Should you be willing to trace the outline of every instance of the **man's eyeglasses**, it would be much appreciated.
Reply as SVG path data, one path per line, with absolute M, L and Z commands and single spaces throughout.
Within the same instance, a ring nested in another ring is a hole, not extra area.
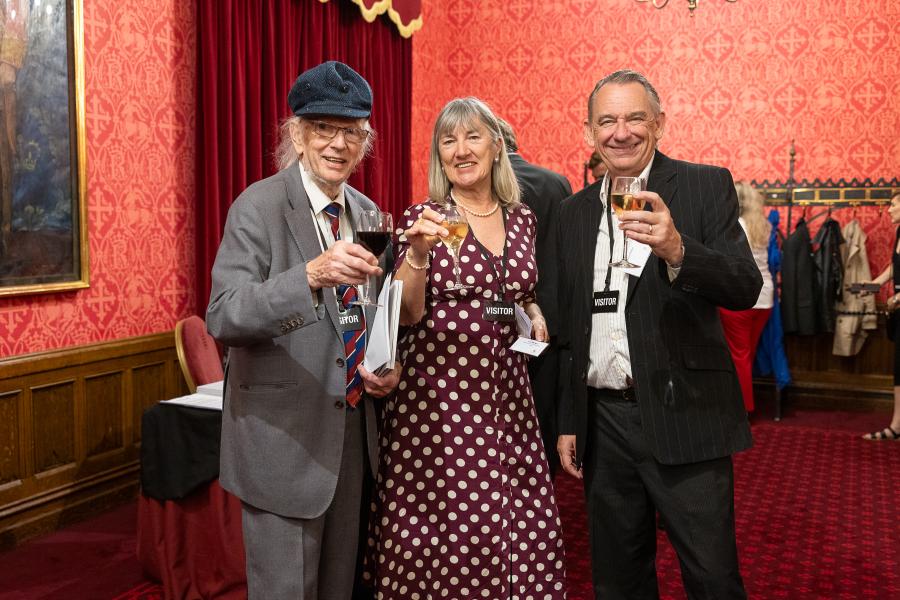
M 365 142 L 368 137 L 370 132 L 365 129 L 353 127 L 341 127 L 321 121 L 311 121 L 313 130 L 317 135 L 330 140 L 335 138 L 339 132 L 343 132 L 345 140 L 352 143 L 359 144 Z
M 625 117 L 603 117 L 592 126 L 602 131 L 610 131 L 615 129 L 618 125 L 619 121 L 623 121 L 628 129 L 632 131 L 648 127 L 655 119 L 642 114 Z

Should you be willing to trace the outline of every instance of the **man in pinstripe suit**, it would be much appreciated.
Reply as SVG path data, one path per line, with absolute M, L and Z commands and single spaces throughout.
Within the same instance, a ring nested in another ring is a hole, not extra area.
M 666 124 L 656 90 L 642 74 L 620 70 L 599 81 L 589 99 L 585 135 L 610 170 L 607 176 L 564 201 L 560 212 L 559 261 L 560 303 L 572 308 L 560 314 L 561 387 L 558 450 L 564 470 L 584 480 L 589 517 L 595 595 L 605 600 L 657 598 L 655 516 L 658 510 L 679 558 L 688 597 L 720 600 L 746 597 L 739 571 L 734 526 L 732 454 L 752 445 L 741 393 L 716 308 L 740 310 L 752 307 L 763 283 L 738 220 L 738 205 L 731 175 L 726 169 L 671 160 L 656 149 Z M 624 211 L 618 220 L 608 209 L 608 181 L 617 176 L 647 177 L 646 211 Z M 609 268 L 610 256 L 620 257 L 624 238 L 649 246 L 649 255 L 640 272 Z

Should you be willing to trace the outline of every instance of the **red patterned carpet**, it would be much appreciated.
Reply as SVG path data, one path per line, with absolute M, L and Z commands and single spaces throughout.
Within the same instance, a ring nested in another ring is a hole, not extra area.
M 900 482 L 900 442 L 871 443 L 859 440 L 859 432 L 792 425 L 790 420 L 781 423 L 763 422 L 753 426 L 755 448 L 735 456 L 737 533 L 742 572 L 749 597 L 768 600 L 900 598 L 900 536 L 896 534 L 900 520 L 899 486 L 893 482 Z M 569 477 L 556 480 L 563 520 L 571 598 L 580 600 L 592 598 L 589 577 L 589 556 L 580 483 Z M 661 531 L 659 538 L 658 568 L 661 596 L 664 600 L 685 599 L 676 556 Z
M 769 600 L 900 598 L 900 537 L 896 533 L 900 517 L 900 442 L 862 442 L 858 433 L 881 425 L 885 416 L 832 412 L 824 413 L 795 413 L 781 423 L 761 420 L 752 426 L 756 447 L 735 457 L 737 533 L 743 575 L 751 598 Z M 162 587 L 142 580 L 134 553 L 134 505 L 31 543 L 0 556 L 0 600 L 76 598 L 83 600 L 161 600 Z M 564 526 L 572 600 L 591 599 L 589 556 L 580 483 L 568 477 L 557 478 L 557 490 Z M 676 557 L 661 532 L 658 563 L 662 599 L 685 599 Z

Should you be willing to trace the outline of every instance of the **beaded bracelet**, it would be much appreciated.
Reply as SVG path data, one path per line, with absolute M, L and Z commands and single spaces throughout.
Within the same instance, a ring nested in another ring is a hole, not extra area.
M 422 271 L 428 269 L 430 266 L 430 255 L 426 255 L 426 260 L 424 265 L 418 266 L 413 263 L 411 259 L 411 254 L 408 250 L 405 255 L 405 261 L 409 266 L 411 268 L 416 271 Z

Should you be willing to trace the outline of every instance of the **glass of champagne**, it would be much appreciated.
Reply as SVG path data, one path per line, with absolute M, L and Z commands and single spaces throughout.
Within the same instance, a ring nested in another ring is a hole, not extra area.
M 469 227 L 468 223 L 460 213 L 456 206 L 451 204 L 443 210 L 443 214 L 444 218 L 441 224 L 449 233 L 446 237 L 441 237 L 441 243 L 450 250 L 453 259 L 455 283 L 450 285 L 445 289 L 452 290 L 459 290 L 471 288 L 472 286 L 463 284 L 460 279 L 459 251 L 463 241 L 468 233 Z
M 354 235 L 354 241 L 362 246 L 377 257 L 381 256 L 389 244 L 393 227 L 392 214 L 375 210 L 357 211 L 354 215 L 356 223 Z M 367 283 L 358 286 L 357 299 L 350 303 L 354 305 L 362 305 L 381 306 L 377 303 L 377 283 L 374 274 L 367 277 Z M 370 294 L 376 295 L 374 298 L 370 298 Z
M 611 205 L 617 217 L 621 218 L 621 214 L 625 211 L 642 210 L 646 201 L 634 196 L 635 193 L 646 190 L 646 180 L 638 177 L 626 177 L 618 176 L 613 179 L 610 192 L 610 199 Z M 623 234 L 623 250 L 622 259 L 614 262 L 610 262 L 610 267 L 627 268 L 633 268 L 639 266 L 627 261 L 627 239 Z

